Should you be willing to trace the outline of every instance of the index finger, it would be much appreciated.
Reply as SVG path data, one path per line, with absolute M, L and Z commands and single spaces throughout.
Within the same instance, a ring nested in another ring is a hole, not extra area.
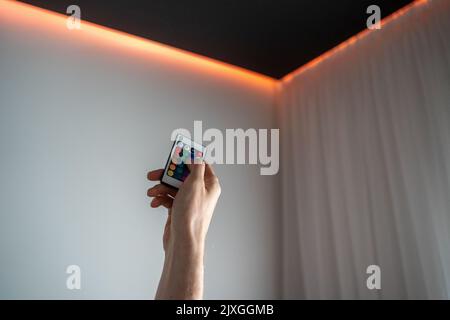
M 150 171 L 147 175 L 148 180 L 153 181 L 159 181 L 163 175 L 164 169 L 159 169 L 151 171 Z

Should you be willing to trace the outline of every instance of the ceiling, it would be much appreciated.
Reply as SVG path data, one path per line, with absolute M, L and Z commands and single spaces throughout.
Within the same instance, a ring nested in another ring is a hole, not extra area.
M 77 4 L 81 9 L 81 19 L 133 34 L 239 66 L 275 78 L 279 79 L 366 28 L 367 6 L 374 4 L 380 6 L 383 18 L 413 1 L 411 0 L 189 0 L 130 0 L 124 1 L 94 0 L 24 0 L 23 2 L 65 14 L 68 5 Z

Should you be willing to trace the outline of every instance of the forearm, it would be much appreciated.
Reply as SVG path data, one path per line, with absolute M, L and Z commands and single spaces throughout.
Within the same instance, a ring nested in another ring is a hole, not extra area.
M 186 300 L 202 299 L 203 295 L 203 290 L 204 268 L 203 264 L 204 252 L 204 241 L 182 238 L 184 239 L 174 239 L 169 245 L 166 251 L 164 266 L 156 296 L 155 299 L 188 299 Z

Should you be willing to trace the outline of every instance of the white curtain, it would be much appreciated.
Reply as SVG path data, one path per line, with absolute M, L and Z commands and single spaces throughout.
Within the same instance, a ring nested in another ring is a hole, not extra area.
M 326 299 L 377 299 L 450 298 L 450 0 L 434 0 L 415 7 L 396 19 L 312 67 L 283 82 L 279 97 L 280 101 L 279 117 L 282 139 L 283 267 L 283 298 Z M 366 267 L 377 264 L 381 269 L 381 290 L 369 290 L 366 285 Z

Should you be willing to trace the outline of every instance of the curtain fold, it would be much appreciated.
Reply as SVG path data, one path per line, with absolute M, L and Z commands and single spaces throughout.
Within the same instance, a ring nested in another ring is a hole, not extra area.
M 450 298 L 450 0 L 434 0 L 413 8 L 401 16 L 316 65 L 283 82 L 279 91 L 279 124 L 281 129 L 283 257 L 283 298 L 317 299 L 407 299 Z M 369 290 L 365 284 L 369 275 L 365 272 L 369 265 L 378 265 L 381 269 L 381 290 Z

